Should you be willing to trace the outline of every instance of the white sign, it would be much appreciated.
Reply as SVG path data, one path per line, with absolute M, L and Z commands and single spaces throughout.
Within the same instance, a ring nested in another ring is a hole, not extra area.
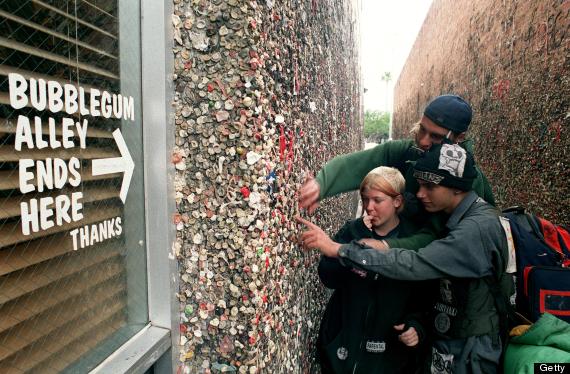
M 83 87 L 40 79 L 26 78 L 16 73 L 8 74 L 10 103 L 13 109 L 19 109 L 29 106 L 39 111 L 48 110 L 53 113 L 64 112 L 71 115 L 79 112 L 82 117 L 86 116 L 122 119 L 135 121 L 134 98 L 111 93 L 93 88 L 89 90 L 89 106 L 86 106 L 86 93 Z M 19 115 L 15 135 L 15 151 L 26 149 L 71 149 L 76 147 L 86 149 L 88 120 L 83 118 L 79 121 L 69 117 L 64 117 L 60 120 L 35 116 L 33 120 L 23 115 Z M 83 219 L 83 192 L 72 192 L 70 196 L 64 194 L 31 199 L 20 203 L 22 232 L 26 235 Z M 80 161 L 76 156 L 66 160 L 55 157 L 41 160 L 23 158 L 19 159 L 19 189 L 22 194 L 62 189 L 67 185 L 77 187 L 81 184 Z M 135 165 L 120 131 L 117 129 L 112 133 L 122 157 L 92 160 L 92 175 L 100 175 L 120 172 L 124 173 L 120 194 L 121 202 L 125 203 L 130 183 Z M 74 250 L 117 236 L 122 233 L 121 216 L 110 220 L 72 230 L 70 234 L 73 240 Z M 45 124 L 47 120 L 47 133 Z

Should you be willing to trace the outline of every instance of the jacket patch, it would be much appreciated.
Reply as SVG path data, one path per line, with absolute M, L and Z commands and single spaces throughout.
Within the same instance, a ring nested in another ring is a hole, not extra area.
M 385 351 L 386 349 L 386 344 L 385 342 L 375 341 L 367 341 L 366 344 L 366 351 L 373 353 L 381 353 Z
M 440 287 L 440 292 L 441 300 L 448 304 L 452 304 L 454 303 L 453 296 L 452 284 L 450 280 L 446 279 L 440 279 L 439 283 Z
M 432 347 L 432 359 L 430 371 L 433 374 L 451 374 L 453 369 L 453 364 L 454 354 L 444 354 L 440 352 L 435 348 Z
M 339 347 L 337 350 L 337 357 L 341 360 L 346 360 L 348 356 L 348 349 L 344 347 Z
M 440 312 L 445 313 L 454 317 L 457 316 L 458 312 L 457 308 L 438 302 L 437 302 L 434 307 L 434 309 Z
M 367 272 L 363 270 L 352 268 L 351 271 L 359 276 L 363 278 L 366 278 Z
M 448 171 L 452 175 L 456 177 L 462 178 L 463 176 L 465 165 L 467 158 L 467 154 L 463 148 L 456 144 L 443 144 L 441 150 L 439 160 L 439 164 L 438 169 Z
M 434 326 L 436 330 L 440 333 L 444 333 L 448 331 L 450 328 L 451 324 L 450 317 L 445 313 L 439 313 L 435 318 L 434 322 Z

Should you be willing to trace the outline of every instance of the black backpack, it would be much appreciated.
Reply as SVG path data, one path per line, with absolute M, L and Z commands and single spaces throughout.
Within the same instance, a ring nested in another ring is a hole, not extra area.
M 557 225 L 530 213 L 525 213 L 524 208 L 514 207 L 503 210 L 503 216 L 509 220 L 516 256 L 516 272 L 515 276 L 516 288 L 516 297 L 515 310 L 533 323 L 544 313 L 547 312 L 570 323 L 570 230 L 563 226 Z
M 503 347 L 500 366 L 502 368 L 506 349 L 510 339 L 509 334 L 510 329 L 521 324 L 530 324 L 536 321 L 543 313 L 547 312 L 570 323 L 570 232 L 567 228 L 557 225 L 525 211 L 523 207 L 513 207 L 504 210 L 501 220 L 508 219 L 506 226 L 511 229 L 506 231 L 507 237 L 511 236 L 509 246 L 513 245 L 516 268 L 513 275 L 505 272 L 500 280 L 490 276 L 486 278 L 490 291 L 494 297 L 496 307 L 500 317 L 500 329 L 499 334 Z M 511 288 L 505 287 L 513 276 L 515 281 L 514 296 Z

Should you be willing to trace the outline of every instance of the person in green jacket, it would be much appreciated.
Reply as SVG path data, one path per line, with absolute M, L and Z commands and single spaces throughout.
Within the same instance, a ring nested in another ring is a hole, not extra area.
M 459 143 L 471 153 L 472 143 L 464 139 L 472 118 L 472 109 L 466 101 L 457 95 L 443 95 L 435 98 L 426 107 L 422 117 L 413 130 L 415 139 L 389 141 L 368 150 L 361 151 L 335 157 L 320 170 L 316 178 L 308 178 L 299 191 L 299 207 L 307 209 L 311 215 L 318 206 L 318 201 L 341 193 L 357 189 L 361 181 L 368 172 L 378 166 L 388 166 L 397 168 L 406 178 L 406 210 L 403 215 L 418 222 L 429 223 L 430 228 L 407 238 L 397 238 L 384 240 L 384 245 L 373 245 L 377 248 L 388 247 L 398 247 L 412 249 L 417 249 L 424 246 L 436 237 L 441 237 L 445 220 L 444 216 L 427 215 L 415 198 L 419 186 L 412 174 L 412 164 L 434 144 L 441 144 L 442 142 Z M 495 205 L 491 188 L 486 178 L 477 167 L 477 176 L 473 183 L 473 190 L 488 203 Z M 366 243 L 372 246 L 372 241 Z
M 550 372 L 568 373 L 570 370 L 561 371 L 561 370 L 556 371 L 552 370 L 553 364 L 546 365 L 543 363 L 566 363 L 566 368 L 570 368 L 570 324 L 548 313 L 544 313 L 528 330 L 522 334 L 511 338 L 507 347 L 504 360 L 504 374 L 532 374 L 536 372 L 547 372 L 546 367 L 551 366 Z M 537 365 L 543 371 L 536 371 L 534 365 Z

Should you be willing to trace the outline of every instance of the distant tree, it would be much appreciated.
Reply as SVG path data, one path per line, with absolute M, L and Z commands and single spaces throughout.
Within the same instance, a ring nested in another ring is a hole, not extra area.
M 391 72 L 384 72 L 381 78 L 382 81 L 389 82 L 392 80 L 391 76 Z
M 383 108 L 387 111 L 389 111 L 388 104 L 388 94 L 389 84 L 392 80 L 391 72 L 384 72 L 381 78 L 381 82 L 382 80 L 385 84 L 385 108 Z
M 380 143 L 382 139 L 386 139 L 389 137 L 389 133 L 390 113 L 382 111 L 371 111 L 367 110 L 364 115 L 364 135 L 366 140 L 372 142 Z

